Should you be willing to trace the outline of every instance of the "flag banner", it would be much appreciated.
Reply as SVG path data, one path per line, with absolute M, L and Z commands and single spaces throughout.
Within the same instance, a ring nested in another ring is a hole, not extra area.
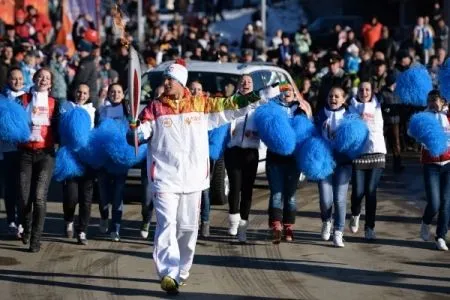
M 0 0 L 0 9 L 1 13 L 0 14 L 0 19 L 4 21 L 3 22 L 7 24 L 11 24 L 11 25 L 15 23 L 15 17 L 14 19 L 15 13 L 15 0 Z

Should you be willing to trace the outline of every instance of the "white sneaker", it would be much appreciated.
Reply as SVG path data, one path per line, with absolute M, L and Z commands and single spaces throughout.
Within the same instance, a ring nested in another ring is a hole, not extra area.
M 344 248 L 345 246 L 343 242 L 343 231 L 336 231 L 338 230 L 334 231 L 333 239 L 333 243 L 335 247 Z
M 72 238 L 73 236 L 73 222 L 67 222 L 65 227 L 66 235 L 68 238 Z
M 422 240 L 427 241 L 430 239 L 430 233 L 431 225 L 432 224 L 428 225 L 422 222 L 420 230 L 420 235 L 422 239 Z
M 118 232 L 111 232 L 111 234 L 110 235 L 113 242 L 119 242 L 120 240 L 120 236 Z
M 247 240 L 246 232 L 248 225 L 248 221 L 244 220 L 240 220 L 239 224 L 238 233 L 238 238 L 239 242 L 245 243 Z
M 18 229 L 15 223 L 16 222 L 11 222 L 8 226 L 8 235 L 13 236 L 17 236 L 18 232 Z
M 359 223 L 360 215 L 356 215 L 358 216 L 351 216 L 351 219 L 349 225 L 350 231 L 353 233 L 357 233 L 359 229 Z
M 436 248 L 441 251 L 448 251 L 448 248 L 444 239 L 442 238 L 438 238 L 436 241 Z
M 327 220 L 329 221 L 324 221 L 322 225 L 321 236 L 324 241 L 328 241 L 330 239 L 332 223 L 331 224 L 331 220 Z
M 24 229 L 23 227 L 20 223 L 19 226 L 17 228 L 17 235 L 16 235 L 18 239 L 21 239 L 22 237 L 22 233 L 23 235 Z
M 229 214 L 229 218 L 230 226 L 228 232 L 228 234 L 232 236 L 236 236 L 238 232 L 239 223 L 240 219 L 240 215 L 239 213 L 237 214 Z
M 365 239 L 368 240 L 375 240 L 376 238 L 376 234 L 374 230 L 374 229 L 367 228 L 365 231 Z
M 100 223 L 99 228 L 100 232 L 105 234 L 106 233 L 107 233 L 109 228 L 108 219 L 103 220 L 102 218 L 100 221 Z

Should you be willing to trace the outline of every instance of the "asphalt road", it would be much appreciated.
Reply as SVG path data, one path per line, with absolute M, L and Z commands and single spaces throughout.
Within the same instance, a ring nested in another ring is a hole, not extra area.
M 433 242 L 423 242 L 419 238 L 420 217 L 424 199 L 420 167 L 415 159 L 409 159 L 407 169 L 400 177 L 386 171 L 379 192 L 377 227 L 378 241 L 367 244 L 362 238 L 363 232 L 352 235 L 346 228 L 345 236 L 346 246 L 343 250 L 332 247 L 332 242 L 325 242 L 320 239 L 321 224 L 319 211 L 317 185 L 310 183 L 303 184 L 298 191 L 298 216 L 294 242 L 289 244 L 272 245 L 268 237 L 266 209 L 268 196 L 267 183 L 263 180 L 258 180 L 254 195 L 254 204 L 250 219 L 249 240 L 246 245 L 241 245 L 234 239 L 226 236 L 227 222 L 227 206 L 215 207 L 212 212 L 212 237 L 207 240 L 199 240 L 190 279 L 177 298 L 230 299 L 234 298 L 269 299 L 450 299 L 450 253 L 435 251 Z M 89 230 L 89 246 L 78 246 L 75 239 L 66 239 L 63 234 L 62 203 L 49 201 L 42 251 L 36 255 L 28 253 L 20 241 L 8 240 L 2 227 L 0 245 L 0 299 L 144 299 L 167 297 L 161 292 L 152 259 L 152 242 L 140 239 L 138 230 L 140 223 L 140 205 L 134 202 L 126 205 L 121 243 L 112 243 L 98 232 L 99 215 L 97 206 L 93 206 L 93 216 Z M 56 198 L 54 188 L 52 200 Z M 6 217 L 2 211 L 0 218 Z

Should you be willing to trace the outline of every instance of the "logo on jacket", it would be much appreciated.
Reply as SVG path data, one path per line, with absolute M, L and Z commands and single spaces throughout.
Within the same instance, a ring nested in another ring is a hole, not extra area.
M 165 127 L 171 127 L 173 123 L 173 122 L 170 118 L 166 118 L 162 120 L 162 125 Z
M 185 122 L 187 125 L 191 125 L 191 123 L 199 123 L 201 121 L 201 117 L 199 116 L 193 116 L 191 117 L 187 117 L 185 118 Z

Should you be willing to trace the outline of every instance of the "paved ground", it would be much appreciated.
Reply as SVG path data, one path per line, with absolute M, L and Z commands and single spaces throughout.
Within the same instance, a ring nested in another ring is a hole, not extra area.
M 379 193 L 377 232 L 379 239 L 373 243 L 365 243 L 361 233 L 351 235 L 346 228 L 346 247 L 342 249 L 333 249 L 331 242 L 321 242 L 319 233 L 321 226 L 316 185 L 307 183 L 298 190 L 299 207 L 295 242 L 291 244 L 272 245 L 268 239 L 266 210 L 268 194 L 266 183 L 260 180 L 255 190 L 254 205 L 250 221 L 249 243 L 240 246 L 234 239 L 225 236 L 227 221 L 226 207 L 215 207 L 212 213 L 213 226 L 211 239 L 198 241 L 197 252 L 190 280 L 177 298 L 202 298 L 307 299 L 439 299 L 450 298 L 450 253 L 435 252 L 433 243 L 419 241 L 420 208 L 423 198 L 421 168 L 410 159 L 405 174 L 398 178 L 386 171 Z M 77 246 L 74 241 L 63 237 L 62 204 L 57 202 L 49 202 L 43 247 L 39 254 L 28 254 L 20 242 L 7 240 L 3 232 L 0 242 L 0 299 L 144 299 L 166 297 L 159 289 L 159 285 L 151 259 L 152 243 L 139 239 L 140 206 L 136 203 L 127 205 L 121 243 L 113 243 L 98 233 L 98 211 L 95 206 L 92 224 L 89 230 L 90 239 L 87 247 Z

